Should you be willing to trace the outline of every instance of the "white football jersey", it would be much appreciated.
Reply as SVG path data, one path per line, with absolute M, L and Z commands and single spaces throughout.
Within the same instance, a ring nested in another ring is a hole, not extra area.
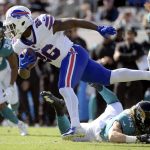
M 60 67 L 61 63 L 64 58 L 68 53 L 73 45 L 73 43 L 69 40 L 67 36 L 65 36 L 63 31 L 57 32 L 54 35 L 53 32 L 54 17 L 46 14 L 42 14 L 34 20 L 32 27 L 32 38 L 33 40 L 31 41 L 27 39 L 22 39 L 24 38 L 18 39 L 13 41 L 13 48 L 15 52 L 19 54 L 25 49 L 30 48 L 35 50 L 37 54 L 40 58 L 45 60 L 54 65 L 57 67 Z

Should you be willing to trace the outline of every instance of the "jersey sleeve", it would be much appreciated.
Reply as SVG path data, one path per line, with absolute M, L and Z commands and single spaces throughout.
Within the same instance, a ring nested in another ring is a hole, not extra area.
M 134 122 L 130 115 L 127 113 L 126 114 L 126 110 L 124 111 L 118 115 L 107 122 L 106 121 L 106 125 L 105 127 L 100 134 L 101 134 L 101 136 L 104 141 L 108 141 L 109 133 L 109 132 L 115 121 L 119 122 L 120 125 L 123 133 L 127 135 L 134 135 L 135 133 L 135 127 Z
M 44 27 L 45 26 L 47 30 L 47 32 L 53 32 L 53 26 L 55 19 L 53 16 L 46 14 L 42 14 L 41 16 L 40 14 L 40 19 Z M 36 24 L 36 19 L 35 22 Z
M 17 55 L 21 54 L 21 53 L 25 48 L 26 50 L 26 46 L 18 39 L 17 40 L 13 39 L 12 42 L 12 47 L 15 53 L 19 54 Z

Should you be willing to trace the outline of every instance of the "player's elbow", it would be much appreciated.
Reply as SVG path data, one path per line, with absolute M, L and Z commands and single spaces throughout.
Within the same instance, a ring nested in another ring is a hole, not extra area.
M 114 132 L 110 132 L 112 133 L 109 133 L 108 140 L 111 142 L 115 142 L 115 137 Z
M 120 143 L 121 142 L 117 135 L 116 131 L 113 131 L 109 133 L 108 140 L 113 143 Z

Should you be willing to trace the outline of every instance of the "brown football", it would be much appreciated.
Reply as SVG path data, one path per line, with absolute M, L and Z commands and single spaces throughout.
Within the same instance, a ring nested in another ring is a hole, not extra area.
M 30 76 L 30 70 L 26 69 L 19 69 L 18 72 L 19 76 L 23 79 L 28 79 Z

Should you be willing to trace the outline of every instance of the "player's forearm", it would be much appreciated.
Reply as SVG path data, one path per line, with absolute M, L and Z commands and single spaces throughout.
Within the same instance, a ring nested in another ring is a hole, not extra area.
M 137 141 L 137 137 L 135 136 L 129 136 L 116 131 L 112 131 L 114 132 L 110 133 L 109 137 L 109 141 L 111 142 L 118 143 L 135 143 Z
M 56 20 L 54 24 L 54 33 L 59 31 L 63 31 L 74 28 L 82 28 L 94 30 L 97 30 L 97 25 L 91 22 L 80 19 L 62 19 L 60 20 Z
M 11 69 L 11 74 L 10 85 L 13 85 L 17 78 L 18 72 L 18 64 L 17 57 L 15 53 L 14 53 L 10 55 L 8 59 L 9 64 Z
M 11 76 L 10 85 L 13 85 L 17 78 L 18 70 L 17 68 L 13 68 L 11 71 Z

